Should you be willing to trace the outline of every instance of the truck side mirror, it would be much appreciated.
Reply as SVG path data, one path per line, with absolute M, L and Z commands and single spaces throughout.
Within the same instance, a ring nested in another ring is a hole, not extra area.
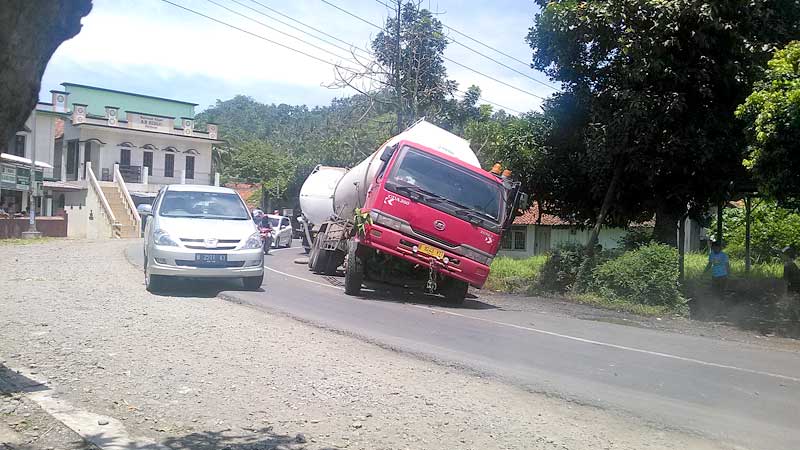
M 390 146 L 385 148 L 380 157 L 380 160 L 384 162 L 388 162 L 390 160 L 397 148 L 396 144 L 395 146 Z
M 527 211 L 529 208 L 529 199 L 528 194 L 520 192 L 518 196 L 518 201 L 516 207 L 516 208 L 520 210 Z
M 137 210 L 141 217 L 142 216 L 148 216 L 152 214 L 152 205 L 148 204 L 141 204 L 137 206 Z

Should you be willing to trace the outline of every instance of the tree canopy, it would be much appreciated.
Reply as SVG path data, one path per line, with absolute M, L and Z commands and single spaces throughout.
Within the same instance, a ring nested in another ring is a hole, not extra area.
M 656 215 L 656 238 L 675 244 L 677 219 L 690 210 L 701 211 L 724 197 L 730 182 L 742 176 L 741 162 L 746 153 L 743 133 L 733 114 L 737 105 L 744 101 L 771 49 L 797 35 L 800 8 L 794 2 L 757 0 L 721 2 L 690 0 L 653 0 L 576 2 L 536 0 L 542 9 L 527 37 L 533 51 L 533 65 L 562 83 L 565 92 L 554 97 L 546 107 L 556 118 L 553 135 L 547 137 L 545 160 L 553 169 L 539 194 L 562 214 L 578 218 L 596 217 L 606 197 L 610 199 L 609 215 L 600 220 L 612 222 L 638 219 L 645 211 Z M 573 118 L 559 113 L 571 109 Z
M 778 51 L 769 62 L 765 78 L 756 84 L 753 92 L 736 111 L 737 116 L 746 123 L 749 146 L 745 163 L 753 172 L 762 192 L 778 200 L 783 206 L 800 207 L 800 128 L 800 42 L 795 41 Z

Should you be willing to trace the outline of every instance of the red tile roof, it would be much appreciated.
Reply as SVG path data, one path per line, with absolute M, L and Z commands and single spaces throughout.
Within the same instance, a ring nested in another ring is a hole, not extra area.
M 553 215 L 545 213 L 541 214 L 538 203 L 534 202 L 531 208 L 527 210 L 524 214 L 515 218 L 514 225 L 537 225 L 537 224 L 553 226 L 560 225 L 572 225 L 571 223 Z M 539 220 L 541 215 L 541 221 Z
M 261 189 L 261 185 L 257 183 L 228 183 L 224 186 L 236 190 L 249 208 L 253 209 L 259 207 L 260 199 L 259 193 Z

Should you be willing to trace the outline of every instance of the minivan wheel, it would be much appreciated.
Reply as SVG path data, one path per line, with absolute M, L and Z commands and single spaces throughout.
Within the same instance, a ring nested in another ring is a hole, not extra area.
M 245 277 L 242 279 L 243 283 L 245 289 L 254 291 L 259 289 L 263 283 L 264 277 L 263 272 L 261 275 L 253 277 Z
M 145 282 L 147 290 L 152 293 L 157 292 L 163 289 L 164 285 L 164 276 L 149 274 L 147 271 L 145 274 Z

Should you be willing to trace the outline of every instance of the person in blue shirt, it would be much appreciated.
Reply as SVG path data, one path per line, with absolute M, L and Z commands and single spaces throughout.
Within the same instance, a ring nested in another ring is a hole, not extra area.
M 730 264 L 728 255 L 722 251 L 722 247 L 720 242 L 713 242 L 709 256 L 709 260 L 704 272 L 711 270 L 712 280 L 712 289 L 719 298 L 723 297 L 730 271 Z

